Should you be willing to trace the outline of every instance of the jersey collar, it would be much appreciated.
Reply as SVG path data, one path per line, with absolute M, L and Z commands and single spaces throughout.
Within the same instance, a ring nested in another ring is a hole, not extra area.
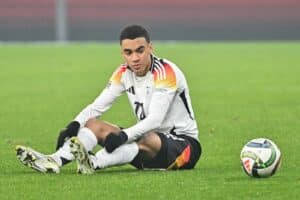
M 150 72 L 152 72 L 154 68 L 154 61 L 155 57 L 152 53 L 150 56 L 151 56 L 151 67 L 149 69 Z

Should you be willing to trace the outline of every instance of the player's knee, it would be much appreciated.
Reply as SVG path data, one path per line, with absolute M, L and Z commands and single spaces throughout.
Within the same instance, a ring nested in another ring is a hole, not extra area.
M 85 125 L 85 127 L 90 129 L 91 131 L 95 133 L 100 132 L 102 128 L 101 129 L 102 125 L 101 127 L 101 121 L 100 121 L 96 119 L 91 119 L 87 121 Z
M 85 127 L 90 129 L 95 135 L 97 138 L 99 142 L 99 144 L 103 144 L 102 143 L 108 134 L 112 132 L 116 132 L 120 131 L 120 128 L 114 125 L 104 121 L 95 119 L 91 119 L 89 120 L 88 120 L 85 126 Z
M 144 135 L 137 143 L 140 151 L 146 152 L 146 153 L 148 152 L 152 158 L 157 153 L 158 153 L 161 147 L 161 140 L 159 136 L 155 133 L 153 132 Z

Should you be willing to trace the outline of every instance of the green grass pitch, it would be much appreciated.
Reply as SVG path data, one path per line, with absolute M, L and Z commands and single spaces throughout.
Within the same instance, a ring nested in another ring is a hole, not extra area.
M 278 199 L 299 199 L 300 177 L 300 48 L 300 42 L 287 42 L 253 43 L 249 42 L 223 43 L 214 43 L 154 43 L 157 55 L 171 60 L 181 67 L 188 79 L 194 111 L 200 130 L 200 138 L 203 148 L 203 154 L 195 169 L 190 171 L 139 171 L 128 165 L 106 169 L 90 176 L 76 174 L 76 164 L 71 164 L 62 169 L 60 174 L 41 174 L 26 168 L 16 159 L 14 148 L 16 144 L 28 145 L 45 153 L 54 152 L 58 131 L 68 123 L 77 113 L 94 99 L 105 86 L 112 72 L 122 61 L 118 44 L 110 44 L 32 45 L 26 44 L 0 45 L 0 199 L 157 199 Z M 259 137 L 267 137 L 276 142 L 283 154 L 282 166 L 273 178 L 259 179 L 247 177 L 240 167 L 239 155 L 242 147 L 248 140 Z M 119 99 L 113 107 L 102 118 L 124 127 L 132 125 L 135 121 L 125 95 Z

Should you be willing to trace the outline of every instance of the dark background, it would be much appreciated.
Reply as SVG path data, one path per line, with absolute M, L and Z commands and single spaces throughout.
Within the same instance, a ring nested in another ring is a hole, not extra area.
M 157 40 L 300 40 L 300 0 L 225 0 L 221 1 L 215 0 L 151 0 L 151 1 L 139 0 L 68 0 L 68 40 L 97 40 L 95 41 L 117 40 L 120 30 L 125 26 L 129 24 L 141 24 L 147 27 L 151 31 L 152 39 Z M 48 41 L 55 40 L 55 0 L 0 0 L 0 41 Z

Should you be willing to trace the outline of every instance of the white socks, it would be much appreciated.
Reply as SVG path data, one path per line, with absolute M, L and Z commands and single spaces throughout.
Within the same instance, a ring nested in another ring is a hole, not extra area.
M 70 161 L 74 160 L 74 156 L 73 155 L 70 151 L 70 140 L 71 139 L 67 140 L 61 148 L 58 148 L 60 149 L 53 154 L 49 156 L 52 157 L 57 164 L 61 167 L 63 164 L 62 158 L 63 159 Z
M 95 146 L 97 145 L 98 141 L 94 133 L 88 128 L 85 127 L 81 129 L 80 130 L 77 137 L 78 137 L 79 140 L 83 145 L 87 151 L 92 151 Z
M 80 129 L 77 137 L 78 137 L 79 140 L 83 145 L 87 151 L 91 151 L 97 144 L 97 139 L 94 133 L 89 129 L 85 127 L 81 129 Z M 57 162 L 59 166 L 63 166 L 61 165 L 65 164 L 63 160 L 71 161 L 74 160 L 74 156 L 73 155 L 70 151 L 70 142 L 69 140 L 64 143 L 64 144 L 58 151 L 51 155 L 50 156 Z
M 135 157 L 138 153 L 139 149 L 138 150 L 138 145 L 134 142 L 129 144 L 124 144 L 116 149 L 111 153 L 108 153 L 104 148 L 97 152 L 94 158 L 95 159 L 92 159 L 94 167 L 97 168 L 105 168 L 110 166 L 126 164 L 126 163 L 130 163 Z
M 124 144 L 117 148 L 112 153 L 108 153 L 104 148 L 97 152 L 95 156 L 91 156 L 93 164 L 95 168 L 105 168 L 110 166 L 126 164 L 131 162 L 135 157 L 138 153 L 139 149 L 137 144 L 134 142 L 129 144 Z M 92 151 L 95 146 L 97 145 L 98 141 L 94 133 L 88 128 L 84 127 L 84 128 L 80 129 L 77 137 L 83 145 L 87 151 Z M 69 161 L 74 160 L 74 156 L 70 151 L 70 139 L 64 143 L 64 144 L 59 150 L 50 156 L 57 162 L 60 167 Z

